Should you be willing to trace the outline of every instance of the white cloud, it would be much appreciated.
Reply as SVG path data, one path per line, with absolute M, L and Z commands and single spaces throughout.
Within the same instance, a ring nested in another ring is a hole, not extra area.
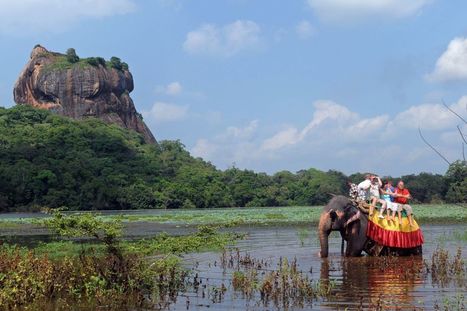
M 236 138 L 249 138 L 256 130 L 258 126 L 259 121 L 257 120 L 252 120 L 247 126 L 243 127 L 239 127 L 231 126 L 227 128 L 226 134 L 229 138 L 229 136 Z
M 200 156 L 224 169 L 234 163 L 239 167 L 260 170 L 275 171 L 284 169 L 295 170 L 311 167 L 326 169 L 337 169 L 349 173 L 357 171 L 375 171 L 381 174 L 390 174 L 395 175 L 423 171 L 443 172 L 446 168 L 443 162 L 438 161 L 437 157 L 419 138 L 417 128 L 419 123 L 426 132 L 426 137 L 449 158 L 453 160 L 461 156 L 459 149 L 460 139 L 455 126 L 462 122 L 444 107 L 438 104 L 423 104 L 410 107 L 392 117 L 385 115 L 362 116 L 345 106 L 329 100 L 318 100 L 313 103 L 310 121 L 302 126 L 292 125 L 282 125 L 280 129 L 272 131 L 260 126 L 258 121 L 254 120 L 245 125 L 228 127 L 219 134 L 198 140 L 191 150 L 194 155 Z M 449 107 L 467 119 L 467 95 L 450 105 Z
M 196 144 L 192 147 L 190 151 L 194 156 L 201 157 L 208 160 L 213 160 L 222 159 L 222 163 L 215 163 L 225 168 L 235 163 L 243 164 L 248 163 L 253 159 L 257 159 L 260 155 L 257 145 L 255 142 L 256 138 L 255 135 L 258 129 L 259 121 L 257 120 L 252 120 L 247 125 L 238 127 L 234 126 L 227 127 L 223 132 L 209 139 L 203 138 L 197 140 Z
M 436 63 L 434 71 L 430 74 L 426 76 L 428 80 L 433 81 L 439 81 L 462 80 L 467 79 L 467 38 L 459 37 L 452 40 L 449 44 L 446 50 L 439 58 Z
M 155 102 L 150 111 L 143 111 L 143 115 L 144 117 L 155 121 L 160 123 L 165 122 L 178 121 L 187 118 L 189 106 L 182 106 L 174 104 L 162 102 Z
M 282 130 L 271 137 L 265 140 L 262 145 L 261 148 L 265 150 L 275 150 L 280 149 L 288 145 L 293 145 L 300 141 L 301 141 L 301 135 L 297 128 L 289 127 L 283 130 Z
M 20 34 L 26 34 L 44 32 L 61 32 L 82 19 L 86 19 L 99 18 L 129 13 L 135 10 L 136 6 L 133 0 L 68 0 L 64 1 L 52 0 L 0 0 L 0 34 L 9 34 L 13 35 Z
M 173 82 L 168 85 L 167 84 L 166 93 L 169 95 L 177 95 L 181 93 L 182 91 L 182 87 L 180 83 L 178 82 Z
M 195 157 L 200 157 L 206 159 L 207 159 L 211 158 L 214 153 L 215 153 L 217 149 L 215 145 L 211 143 L 206 139 L 198 139 L 194 146 L 191 150 L 191 154 Z
M 172 82 L 167 85 L 157 85 L 155 91 L 158 93 L 162 93 L 168 95 L 173 95 L 171 96 L 179 95 L 183 90 L 183 88 L 180 82 L 174 81 L 176 82 Z
M 389 120 L 388 116 L 383 115 L 370 118 L 362 118 L 356 113 L 351 111 L 346 107 L 329 100 L 320 100 L 313 103 L 314 111 L 312 119 L 302 130 L 294 127 L 289 127 L 277 133 L 263 142 L 262 149 L 267 150 L 277 150 L 290 145 L 294 145 L 304 141 L 311 135 L 316 139 L 320 140 L 341 141 L 349 142 L 354 141 L 361 141 L 366 139 L 380 129 L 385 128 Z
M 309 21 L 304 20 L 299 23 L 298 23 L 296 27 L 296 31 L 299 37 L 303 39 L 307 39 L 314 35 L 316 31 Z
M 308 5 L 312 8 L 321 19 L 331 22 L 336 22 L 357 21 L 363 18 L 392 17 L 399 18 L 409 16 L 418 13 L 430 0 L 307 0 Z
M 259 44 L 261 29 L 255 22 L 246 20 L 239 20 L 221 27 L 211 24 L 206 24 L 193 31 L 190 31 L 187 35 L 183 47 L 186 51 L 192 54 L 199 54 L 223 56 L 225 57 L 232 56 L 242 51 L 254 48 Z
M 390 127 L 395 128 L 399 127 L 413 129 L 420 127 L 425 130 L 441 130 L 455 127 L 459 120 L 453 113 L 449 111 L 441 104 L 423 104 L 421 105 L 413 106 L 397 115 L 391 123 Z M 457 102 L 450 105 L 450 108 L 458 113 L 458 114 L 467 118 L 467 96 L 462 96 Z

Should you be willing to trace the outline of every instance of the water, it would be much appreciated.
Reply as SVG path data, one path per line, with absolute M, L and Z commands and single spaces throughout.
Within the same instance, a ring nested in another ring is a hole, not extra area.
M 179 294 L 175 303 L 170 306 L 168 310 L 297 310 L 322 309 L 337 310 L 365 308 L 373 309 L 380 305 L 390 309 L 433 309 L 436 303 L 444 309 L 446 297 L 454 297 L 460 293 L 466 293 L 466 281 L 459 285 L 453 282 L 441 286 L 433 282 L 430 275 L 421 273 L 405 274 L 408 267 L 423 267 L 423 260 L 429 260 L 439 244 L 454 255 L 459 246 L 466 255 L 467 249 L 466 242 L 452 237 L 453 232 L 465 232 L 465 225 L 436 225 L 423 224 L 422 228 L 425 238 L 423 257 L 405 257 L 395 258 L 397 264 L 384 268 L 380 267 L 378 259 L 366 256 L 358 258 L 343 258 L 340 254 L 340 235 L 336 232 L 331 234 L 329 242 L 330 251 L 328 259 L 318 258 L 319 245 L 316 226 L 246 226 L 228 229 L 247 233 L 247 238 L 238 242 L 235 246 L 243 254 L 248 253 L 254 258 L 264 260 L 270 264 L 261 273 L 274 269 L 282 257 L 291 261 L 296 258 L 299 268 L 315 282 L 333 283 L 332 295 L 327 298 L 319 298 L 311 303 L 287 308 L 283 306 L 277 308 L 270 302 L 266 307 L 257 295 L 247 299 L 240 293 L 234 291 L 231 284 L 233 269 L 220 267 L 220 252 L 191 253 L 183 256 L 183 265 L 198 275 L 205 289 L 196 291 L 191 287 Z M 45 230 L 35 225 L 23 224 L 16 228 L 0 228 L 0 240 L 24 244 L 34 244 L 40 241 L 47 241 L 52 238 Z M 164 231 L 170 234 L 186 234 L 196 229 L 192 226 L 180 226 L 168 224 L 158 224 L 147 222 L 126 222 L 125 237 L 130 238 L 153 235 Z M 5 219 L 36 217 L 41 214 L 9 214 L 0 216 Z M 220 300 L 213 299 L 213 294 L 222 284 L 228 289 Z
M 307 310 L 311 307 L 315 309 L 341 309 L 374 308 L 381 303 L 385 308 L 400 309 L 432 309 L 436 303 L 443 306 L 443 298 L 465 292 L 465 288 L 450 284 L 443 288 L 433 283 L 428 275 L 415 274 L 405 275 L 405 267 L 416 266 L 422 268 L 424 259 L 430 259 L 433 252 L 440 244 L 454 255 L 459 246 L 466 253 L 467 247 L 465 242 L 449 240 L 449 232 L 465 230 L 463 225 L 423 225 L 425 240 L 423 257 L 405 257 L 395 258 L 397 264 L 383 270 L 378 264 L 377 259 L 366 256 L 358 258 L 343 258 L 340 254 L 340 235 L 333 233 L 330 240 L 330 253 L 328 259 L 318 258 L 319 244 L 315 228 L 280 227 L 248 228 L 248 238 L 239 242 L 237 246 L 241 252 L 247 252 L 253 257 L 271 262 L 268 269 L 274 269 L 281 257 L 287 257 L 290 261 L 296 258 L 300 268 L 310 276 L 313 281 L 331 282 L 335 284 L 330 299 L 319 299 L 311 305 L 289 308 L 289 310 Z M 193 310 L 275 310 L 274 305 L 263 306 L 258 296 L 249 300 L 234 292 L 231 285 L 232 270 L 224 269 L 220 266 L 219 253 L 208 252 L 185 255 L 183 260 L 187 268 L 195 266 L 194 270 L 207 285 L 207 289 L 224 285 L 228 288 L 222 302 L 212 302 L 212 292 L 207 291 L 204 299 L 198 292 L 190 291 L 180 294 L 176 304 L 169 310 Z M 306 239 L 304 231 L 307 230 Z

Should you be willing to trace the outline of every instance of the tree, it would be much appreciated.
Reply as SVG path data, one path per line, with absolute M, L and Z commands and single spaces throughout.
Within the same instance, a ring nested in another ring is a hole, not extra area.
M 120 58 L 113 56 L 112 56 L 110 60 L 110 63 L 111 67 L 117 70 L 122 70 L 122 64 Z
M 446 195 L 446 199 L 448 202 L 459 203 L 467 203 L 467 162 L 459 160 L 451 164 L 448 169 L 445 176 L 448 187 L 448 190 Z
M 75 63 L 79 61 L 79 57 L 78 57 L 74 48 L 69 48 L 68 50 L 67 48 L 66 55 L 67 61 L 71 63 Z

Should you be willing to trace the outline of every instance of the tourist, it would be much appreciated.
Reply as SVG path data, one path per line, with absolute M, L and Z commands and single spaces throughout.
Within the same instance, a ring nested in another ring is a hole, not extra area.
M 364 201 L 370 203 L 369 216 L 373 216 L 374 209 L 377 203 L 383 204 L 382 211 L 386 208 L 386 204 L 384 200 L 381 200 L 380 195 L 380 188 L 382 185 L 381 179 L 375 175 L 369 174 L 365 174 L 365 180 L 361 182 L 358 186 L 359 194 L 359 200 Z M 381 217 L 381 213 L 379 218 L 385 218 Z
M 401 179 L 398 183 L 394 193 L 392 196 L 394 197 L 394 203 L 398 204 L 398 211 L 401 210 L 399 211 L 405 210 L 409 221 L 410 226 L 412 227 L 414 226 L 412 212 L 413 212 L 412 208 L 408 203 L 407 205 L 408 200 L 412 198 L 410 193 L 408 189 L 405 186 L 404 182 Z M 399 222 L 401 225 L 401 219 L 400 217 Z
M 367 202 L 369 199 L 369 192 L 371 184 L 371 180 L 373 177 L 374 176 L 370 174 L 366 174 L 365 176 L 365 180 L 359 183 L 357 187 L 358 189 L 358 198 L 360 201 Z
M 381 199 L 381 192 L 380 190 L 383 185 L 381 180 L 379 176 L 373 176 L 370 186 L 370 198 L 371 202 L 370 209 L 370 215 L 372 215 L 377 203 L 381 203 L 381 207 L 378 218 L 383 219 L 385 219 L 384 218 L 383 214 L 386 209 L 387 204 L 385 200 Z
M 386 201 L 387 207 L 387 211 L 388 219 L 392 220 L 393 222 L 395 219 L 395 213 L 398 212 L 399 220 L 401 220 L 401 212 L 398 207 L 398 204 L 395 204 L 393 195 L 395 191 L 395 189 L 392 185 L 392 183 L 389 179 L 385 184 L 382 189 L 382 196 L 385 201 Z M 392 212 L 392 216 L 390 216 L 391 210 Z
M 353 200 L 355 201 L 358 200 L 359 193 L 358 186 L 350 180 L 348 180 L 347 183 L 349 187 L 349 197 Z

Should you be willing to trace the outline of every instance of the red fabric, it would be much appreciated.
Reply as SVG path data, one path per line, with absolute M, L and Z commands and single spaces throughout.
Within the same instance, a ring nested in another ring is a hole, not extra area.
M 422 231 L 420 229 L 410 232 L 406 232 L 386 230 L 378 226 L 369 220 L 367 230 L 367 236 L 376 242 L 382 245 L 391 247 L 404 248 L 411 248 L 419 246 L 424 243 L 424 239 Z
M 409 190 L 405 188 L 403 189 L 396 188 L 396 189 L 395 193 L 398 194 L 406 196 L 406 195 L 410 195 L 410 194 Z M 394 202 L 396 203 L 403 204 L 407 204 L 408 199 L 407 198 L 399 197 L 395 197 Z

